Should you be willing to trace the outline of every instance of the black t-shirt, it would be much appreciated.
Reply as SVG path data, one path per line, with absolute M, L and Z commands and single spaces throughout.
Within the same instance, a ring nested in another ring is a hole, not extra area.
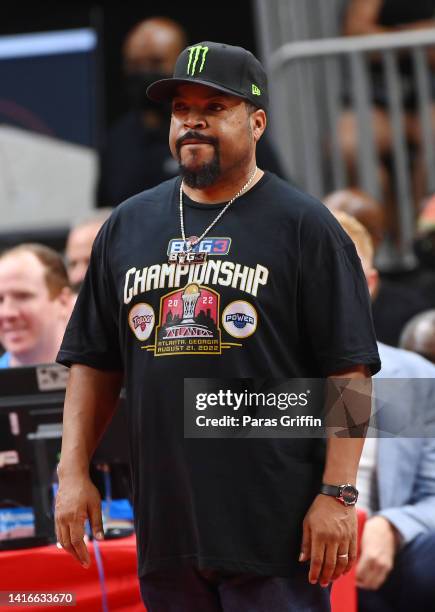
M 193 266 L 168 264 L 168 253 L 180 247 L 179 177 L 129 199 L 114 211 L 95 241 L 90 266 L 57 359 L 67 365 L 78 363 L 105 370 L 121 369 L 125 372 L 139 574 L 184 563 L 230 571 L 274 575 L 289 575 L 296 564 L 300 545 L 302 520 L 319 487 L 324 464 L 324 443 L 318 439 L 189 439 L 183 437 L 183 378 L 320 377 L 354 364 L 368 364 L 374 373 L 380 368 L 365 279 L 353 244 L 325 206 L 268 172 L 249 192 L 237 199 L 206 237 L 210 253 L 207 263 Z M 184 196 L 186 236 L 200 235 L 224 205 L 201 205 Z M 234 324 L 232 314 L 246 314 L 243 327 Z

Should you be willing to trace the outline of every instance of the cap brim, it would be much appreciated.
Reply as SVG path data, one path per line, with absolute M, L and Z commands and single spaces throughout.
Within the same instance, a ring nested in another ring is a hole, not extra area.
M 230 94 L 243 99 L 248 100 L 250 99 L 246 96 L 242 96 L 239 92 L 221 86 L 209 81 L 196 78 L 196 79 L 167 78 L 157 81 L 148 86 L 146 92 L 148 97 L 155 102 L 166 102 L 171 100 L 176 95 L 177 89 L 180 85 L 188 84 L 189 85 L 195 84 L 204 85 L 225 93 Z

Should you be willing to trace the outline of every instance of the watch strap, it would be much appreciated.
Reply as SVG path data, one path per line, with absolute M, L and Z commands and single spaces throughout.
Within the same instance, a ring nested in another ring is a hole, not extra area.
M 326 484 L 322 484 L 320 491 L 323 494 L 336 497 L 338 498 L 340 495 L 340 487 L 338 486 L 330 485 Z

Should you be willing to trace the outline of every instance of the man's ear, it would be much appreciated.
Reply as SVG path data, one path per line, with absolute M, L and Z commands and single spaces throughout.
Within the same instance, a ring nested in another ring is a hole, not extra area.
M 258 109 L 251 114 L 251 121 L 252 131 L 254 136 L 255 142 L 258 142 L 264 132 L 266 128 L 267 122 L 266 114 L 263 109 Z
M 61 291 L 56 298 L 61 308 L 62 314 L 64 314 L 69 318 L 74 304 L 73 293 L 69 287 L 64 287 Z

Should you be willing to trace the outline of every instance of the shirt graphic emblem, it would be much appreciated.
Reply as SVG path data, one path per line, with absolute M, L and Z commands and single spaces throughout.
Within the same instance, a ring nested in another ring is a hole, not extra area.
M 257 328 L 258 316 L 256 310 L 253 305 L 246 301 L 242 300 L 238 300 L 232 302 L 226 306 L 222 314 L 222 325 L 227 333 L 236 338 L 246 338 L 254 333 Z
M 182 289 L 168 293 L 161 298 L 159 325 L 155 328 L 155 356 L 181 354 L 221 354 L 221 331 L 219 327 L 219 307 L 220 297 L 218 293 L 212 289 L 197 284 L 192 282 Z
M 137 303 L 129 310 L 128 320 L 130 328 L 138 340 L 143 341 L 149 338 L 154 327 L 155 321 L 154 310 L 148 303 Z
M 208 237 L 203 239 L 194 246 L 192 250 L 192 253 L 205 252 L 209 255 L 225 256 L 229 254 L 231 243 L 231 238 L 227 237 Z M 175 255 L 183 252 L 186 248 L 186 243 L 181 237 L 176 239 L 171 239 L 168 244 L 167 253 L 169 257 L 173 256 L 175 262 Z

